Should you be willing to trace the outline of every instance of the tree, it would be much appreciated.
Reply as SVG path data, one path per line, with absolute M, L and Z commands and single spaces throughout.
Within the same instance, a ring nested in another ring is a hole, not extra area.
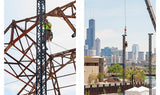
M 122 69 L 123 70 L 121 66 L 119 65 L 121 64 L 115 64 L 111 66 L 110 66 L 108 70 L 108 73 L 116 73 L 117 76 L 117 73 L 122 73 Z
M 134 79 L 135 81 L 144 82 L 145 78 L 145 76 L 146 76 L 144 71 L 140 71 L 132 69 L 133 70 L 129 70 L 125 72 L 127 73 L 125 75 L 127 79 L 132 80 L 132 75 L 134 75 Z
M 146 76 L 144 71 L 138 71 L 137 74 L 136 73 L 134 77 L 135 81 L 144 82 L 145 80 L 145 78 Z
M 103 79 L 103 76 L 101 72 L 97 75 L 97 77 L 99 80 L 100 81 L 104 80 Z
M 131 70 L 126 71 L 125 76 L 127 79 L 132 80 L 132 75 L 134 75 L 138 73 L 138 71 L 133 69 Z
M 89 83 L 92 83 L 92 80 L 95 84 L 97 79 L 97 74 L 93 73 L 91 74 L 90 74 L 88 79 Z
M 117 90 L 118 95 L 122 94 L 121 93 L 121 89 L 120 86 Z
M 85 95 L 90 95 L 90 91 L 85 91 Z

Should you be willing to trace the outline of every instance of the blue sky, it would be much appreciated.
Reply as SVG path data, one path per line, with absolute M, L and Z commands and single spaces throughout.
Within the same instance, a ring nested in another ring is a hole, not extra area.
M 85 21 L 84 19 L 85 24 L 85 28 L 88 28 L 88 21 L 90 18 L 94 18 L 95 19 L 96 27 L 96 37 L 99 37 L 101 40 L 101 46 L 102 48 L 107 46 L 112 47 L 118 47 L 120 50 L 122 46 L 121 44 L 122 42 L 122 36 L 125 24 L 124 13 L 124 2 L 125 0 L 85 0 Z M 146 7 L 144 0 L 126 0 L 126 5 L 127 23 L 127 35 L 128 46 L 127 51 L 129 51 L 131 50 L 132 44 L 139 44 L 140 51 L 147 51 L 148 49 L 148 33 L 155 33 L 152 23 L 147 10 Z M 155 0 L 150 0 L 153 8 L 155 13 Z M 153 36 L 153 40 L 155 37 L 156 36 Z M 155 45 L 152 46 L 155 47 Z

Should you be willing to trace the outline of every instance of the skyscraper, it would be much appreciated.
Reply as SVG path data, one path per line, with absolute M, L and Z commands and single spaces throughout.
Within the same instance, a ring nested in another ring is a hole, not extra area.
M 134 56 L 133 53 L 134 52 L 128 52 L 128 60 L 133 61 Z
M 138 61 L 144 61 L 144 52 L 138 52 Z
M 139 48 L 138 44 L 133 44 L 132 47 L 132 51 L 134 56 L 133 57 L 134 61 L 137 61 L 138 59 L 138 54 Z
M 85 43 L 88 45 L 88 49 L 90 50 L 94 50 L 95 48 L 95 20 L 94 19 L 90 19 L 89 22 L 89 28 L 87 30 L 87 38 Z
M 111 56 L 112 54 L 111 48 L 107 47 L 103 48 L 105 49 L 101 49 L 101 56 Z
M 100 56 L 100 39 L 98 37 L 95 41 L 96 53 L 97 56 Z
M 87 56 L 88 54 L 88 45 L 85 45 L 84 48 L 84 55 Z

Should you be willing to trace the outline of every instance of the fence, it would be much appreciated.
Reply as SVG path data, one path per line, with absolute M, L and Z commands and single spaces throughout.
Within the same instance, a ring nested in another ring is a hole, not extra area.
M 118 89 L 119 89 L 120 92 L 123 92 L 123 88 L 122 90 L 123 86 L 122 83 L 114 83 L 110 84 L 102 84 L 92 85 L 88 85 L 84 86 L 84 90 L 85 94 L 88 93 L 90 93 L 86 95 L 93 95 L 104 94 L 113 93 L 117 93 Z M 125 83 L 125 90 L 126 90 L 133 87 L 133 84 L 131 83 Z M 134 84 L 135 87 L 145 86 L 146 85 L 142 82 L 137 82 L 135 83 Z M 119 88 L 120 86 L 120 90 Z

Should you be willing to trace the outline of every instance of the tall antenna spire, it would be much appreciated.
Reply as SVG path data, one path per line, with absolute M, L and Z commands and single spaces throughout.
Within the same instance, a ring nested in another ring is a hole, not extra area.
M 89 19 L 93 18 L 91 16 L 91 8 L 89 14 L 90 12 L 90 16 Z
M 90 19 L 94 18 L 94 8 L 91 8 L 90 11 L 90 18 L 89 16 Z
M 94 7 L 93 9 L 93 20 L 94 18 Z

